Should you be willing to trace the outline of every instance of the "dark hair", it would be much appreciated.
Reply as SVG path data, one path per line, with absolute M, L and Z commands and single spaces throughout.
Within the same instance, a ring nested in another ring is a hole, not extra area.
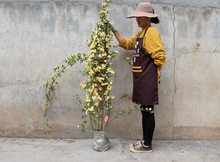
M 150 22 L 157 24 L 160 22 L 159 18 L 158 17 L 154 17 L 150 19 L 152 20 Z
M 150 19 L 152 20 L 150 22 L 157 24 L 160 22 L 159 18 L 158 17 L 154 17 Z M 153 10 L 153 15 L 154 13 L 154 8 Z

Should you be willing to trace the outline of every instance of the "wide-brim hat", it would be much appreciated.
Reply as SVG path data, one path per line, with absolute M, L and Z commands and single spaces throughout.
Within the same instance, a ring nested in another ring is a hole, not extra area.
M 154 11 L 152 7 L 152 4 L 148 2 L 141 2 L 143 3 L 139 3 L 134 13 L 126 18 L 130 18 L 143 17 L 151 17 L 149 18 L 157 17 L 160 15 L 158 14 L 154 14 Z

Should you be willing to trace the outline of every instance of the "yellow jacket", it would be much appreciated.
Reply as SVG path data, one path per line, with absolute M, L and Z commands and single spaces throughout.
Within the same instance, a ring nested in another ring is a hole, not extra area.
M 161 38 L 159 33 L 156 27 L 152 26 L 148 28 L 148 29 L 143 40 L 143 44 L 142 48 L 144 48 L 145 52 L 150 54 L 151 56 L 154 60 L 155 65 L 158 67 L 158 82 L 160 78 L 160 71 L 161 67 L 165 62 L 166 55 L 163 43 L 161 42 Z M 137 33 L 136 36 L 133 37 L 128 39 L 123 38 L 121 42 L 119 44 L 120 47 L 122 47 L 127 50 L 133 50 L 137 38 L 142 38 L 146 29 L 141 30 L 143 31 Z

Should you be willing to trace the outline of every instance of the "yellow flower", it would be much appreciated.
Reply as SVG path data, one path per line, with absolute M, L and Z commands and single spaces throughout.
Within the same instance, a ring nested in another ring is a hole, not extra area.
M 93 42 L 90 46 L 90 49 L 93 49 L 95 46 Z
M 97 50 L 96 49 L 92 49 L 91 52 L 91 53 L 95 54 L 93 53 L 97 53 Z
M 93 40 L 96 41 L 97 37 L 97 35 L 94 35 Z M 96 30 L 96 32 L 97 32 L 97 31 Z
M 102 31 L 100 34 L 100 37 L 104 37 L 105 35 L 104 31 L 103 33 Z
M 102 6 L 103 8 L 107 6 L 107 3 L 102 3 Z
M 92 107 L 86 110 L 86 113 L 87 115 L 89 110 L 91 112 L 94 111 L 94 107 L 92 105 Z
M 88 61 L 89 62 L 93 61 L 92 60 L 89 56 Z
M 110 85 L 109 87 L 108 85 L 107 90 L 110 91 L 112 87 Z
M 107 70 L 108 74 L 111 70 L 111 68 L 108 68 Z
M 103 79 L 105 78 L 100 77 L 97 77 L 97 79 L 100 83 L 105 80 Z
M 88 89 L 89 94 L 91 94 L 93 91 L 93 89 Z
M 97 107 L 98 107 L 98 103 L 93 104 Z
M 86 82 L 84 81 L 82 82 L 81 82 L 80 86 L 83 88 L 87 87 L 86 86 L 84 83 Z
M 88 46 L 91 42 L 91 40 L 88 40 L 87 42 Z
M 96 96 L 92 96 L 93 101 L 96 100 Z
M 97 49 L 101 52 L 104 52 L 104 48 L 100 47 Z
M 107 12 L 105 11 L 101 11 L 100 14 L 107 14 Z
M 51 83 L 49 86 L 49 88 L 53 88 L 55 86 Z
M 51 77 L 54 78 L 55 76 L 56 75 L 52 74 Z
M 89 99 L 86 100 L 88 103 L 92 101 Z
M 104 64 L 102 64 L 102 69 L 105 69 L 106 65 Z
M 98 57 L 101 58 L 102 56 L 103 55 L 99 54 Z
M 107 73 L 115 74 L 115 72 L 110 68 L 108 68 L 107 71 Z
M 82 53 L 81 55 L 81 58 L 84 59 L 85 59 L 85 57 Z
M 108 83 L 107 82 L 103 83 L 102 81 L 101 85 L 104 86 L 108 85 Z
M 94 111 L 94 107 L 93 106 L 89 109 L 88 110 L 90 111 Z
M 89 74 L 89 75 L 93 75 L 94 73 L 94 72 L 91 68 Z
M 101 99 L 100 95 L 98 99 L 101 101 L 102 101 L 102 97 Z
M 101 69 L 103 69 L 99 66 L 95 67 L 97 68 L 94 68 L 95 73 L 96 72 L 100 72 Z

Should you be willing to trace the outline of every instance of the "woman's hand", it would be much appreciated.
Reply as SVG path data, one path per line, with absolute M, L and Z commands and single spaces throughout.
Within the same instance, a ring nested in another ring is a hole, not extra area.
M 110 29 L 111 29 L 113 33 L 117 31 L 113 25 L 109 22 Z
M 113 33 L 118 41 L 119 42 L 121 42 L 123 38 L 118 31 L 119 30 L 116 30 L 114 26 L 109 22 L 110 27 Z

